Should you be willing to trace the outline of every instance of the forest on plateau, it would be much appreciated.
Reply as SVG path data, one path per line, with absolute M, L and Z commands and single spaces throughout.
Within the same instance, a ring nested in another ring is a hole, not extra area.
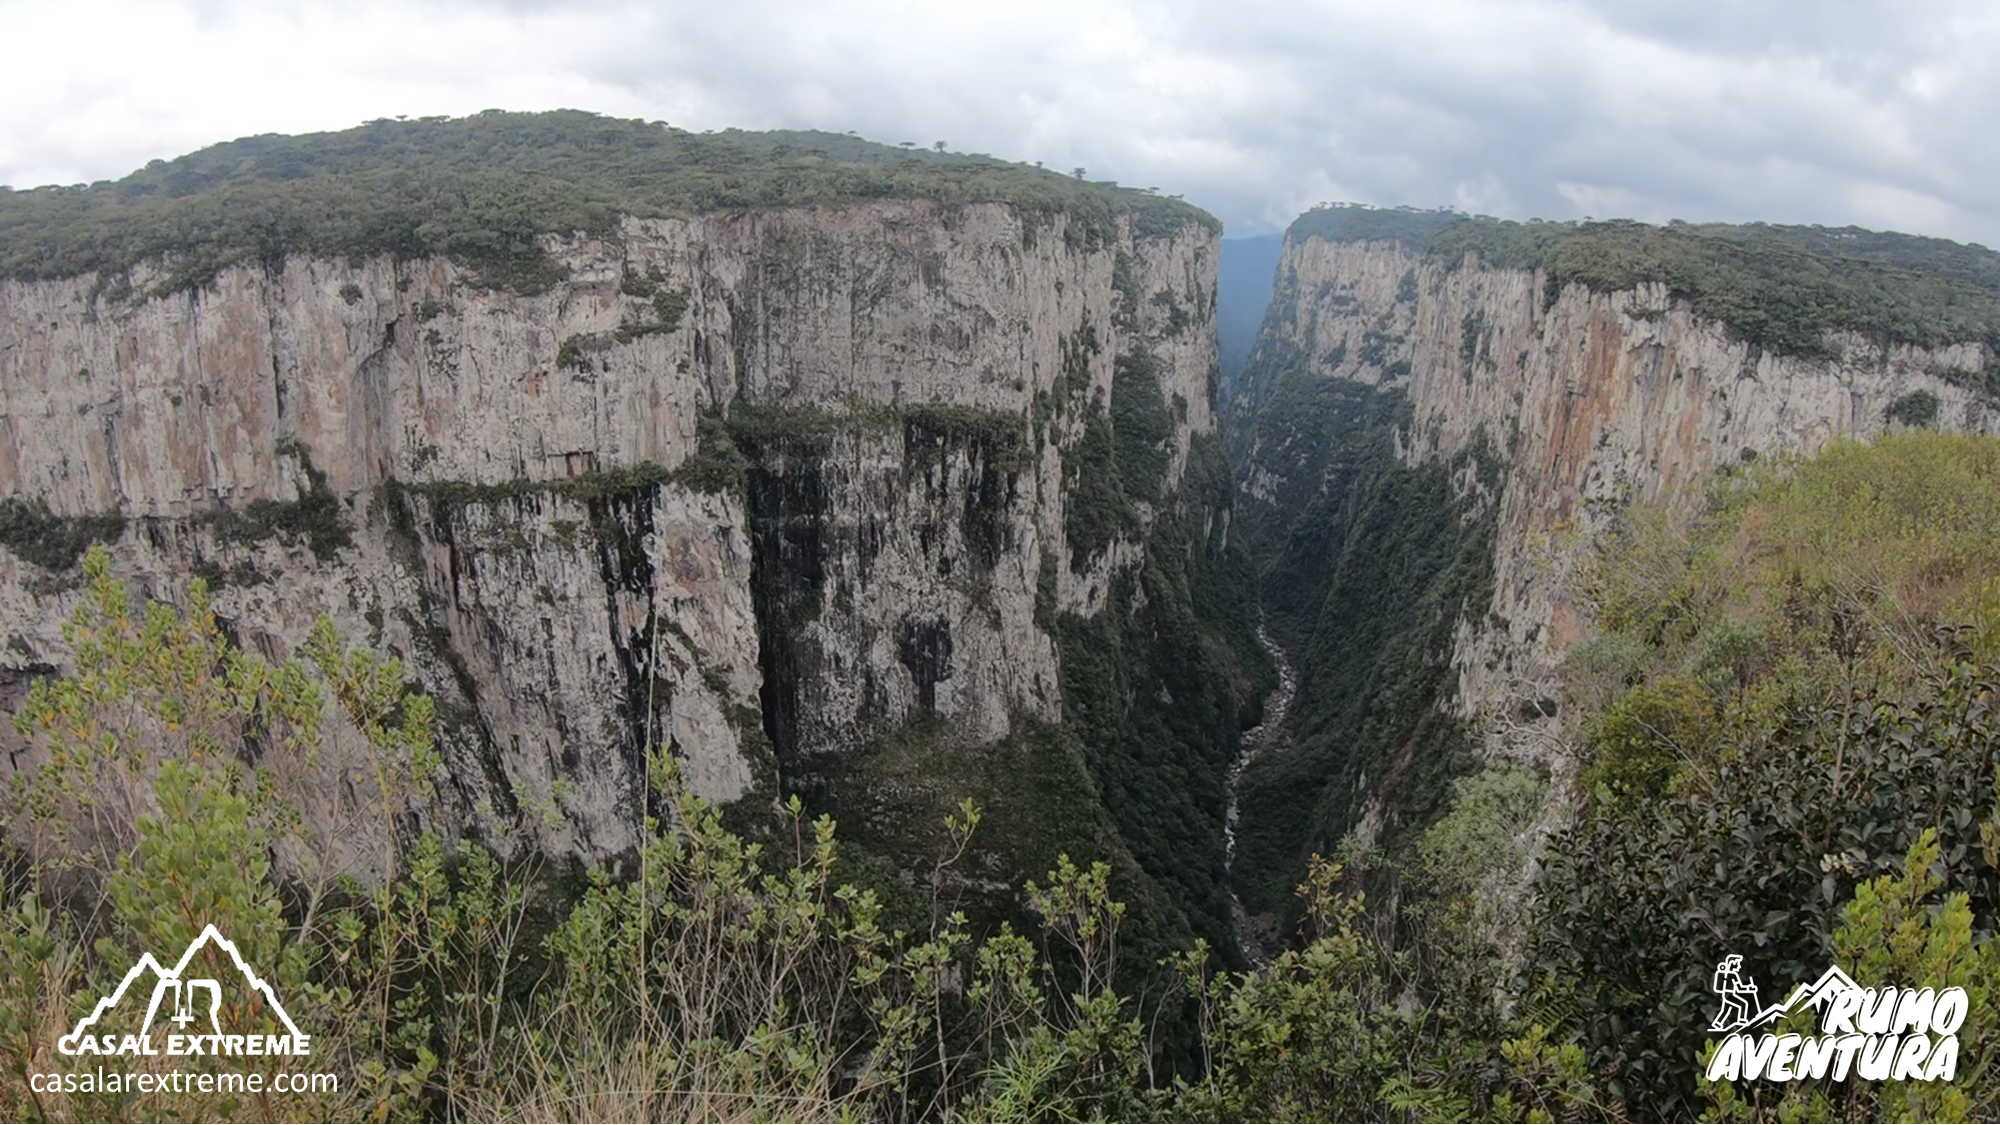
M 1070 216 L 1076 237 L 1102 238 L 1118 214 L 1161 228 L 1215 220 L 1178 200 L 984 156 L 873 143 L 848 135 L 804 131 L 692 133 L 665 125 L 568 111 L 528 114 L 491 112 L 468 118 L 385 119 L 339 133 L 252 136 L 151 165 L 115 182 L 0 191 L 0 275 L 26 281 L 95 274 L 110 293 L 129 293 L 135 266 L 169 264 L 147 276 L 146 289 L 163 293 L 205 284 L 226 266 L 303 254 L 329 258 L 380 254 L 454 257 L 495 287 L 537 293 L 562 277 L 537 237 L 550 232 L 610 234 L 624 217 L 684 216 L 719 210 L 811 206 L 879 197 L 1009 203 L 1030 214 Z
M 1298 220 L 1293 235 L 1345 242 L 1400 242 L 1448 264 L 1472 257 L 1495 267 L 1542 270 L 1550 298 L 1572 282 L 1602 292 L 1625 290 L 1646 282 L 1661 282 L 1702 316 L 1727 325 L 1745 340 L 1782 354 L 1826 356 L 1828 331 L 1843 331 L 1886 342 L 1925 345 L 1984 340 L 1989 356 L 2000 348 L 2000 253 L 1947 240 L 1850 228 L 1674 222 L 1659 226 L 1628 220 L 1520 223 L 1448 211 L 1332 206 L 1309 211 Z M 1988 394 L 2000 394 L 2000 365 L 1954 372 L 1951 378 Z

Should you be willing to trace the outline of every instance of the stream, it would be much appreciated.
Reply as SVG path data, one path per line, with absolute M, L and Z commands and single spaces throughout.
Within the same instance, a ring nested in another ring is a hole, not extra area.
M 1227 785 L 1228 802 L 1224 828 L 1225 848 L 1225 870 L 1232 874 L 1236 851 L 1236 830 L 1240 815 L 1239 792 L 1241 777 L 1246 767 L 1267 749 L 1283 738 L 1283 724 L 1296 693 L 1296 673 L 1286 654 L 1260 625 L 1257 636 L 1278 671 L 1278 683 L 1266 699 L 1260 724 L 1241 734 L 1238 753 L 1228 772 Z M 1232 934 L 1241 954 L 1252 965 L 1262 967 L 1268 963 L 1268 956 L 1251 931 L 1247 913 L 1234 889 L 1233 880 L 1230 893 Z

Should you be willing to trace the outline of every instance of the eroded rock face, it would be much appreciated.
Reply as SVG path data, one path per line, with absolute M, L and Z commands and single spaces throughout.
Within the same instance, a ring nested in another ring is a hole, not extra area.
M 934 713 L 980 743 L 1062 712 L 1055 645 L 1036 622 L 1040 602 L 1088 615 L 1102 608 L 1112 569 L 1136 559 L 1146 523 L 1081 556 L 1066 539 L 1064 457 L 1082 435 L 1081 405 L 1110 394 L 1117 357 L 1145 352 L 1174 420 L 1166 444 L 1170 498 L 1196 435 L 1214 431 L 1216 235 L 1192 224 L 1172 237 L 1104 240 L 1004 205 L 901 202 L 625 222 L 616 239 L 550 239 L 569 280 L 533 297 L 486 289 L 447 260 L 286 261 L 224 270 L 206 290 L 147 297 L 144 270 L 131 277 L 139 297 L 113 301 L 97 278 L 0 285 L 0 495 L 44 502 L 56 517 L 124 514 L 117 566 L 161 597 L 198 571 L 229 576 L 216 601 L 248 646 L 282 657 L 326 611 L 347 637 L 404 656 L 444 712 L 450 819 L 498 838 L 511 830 L 554 852 L 603 857 L 631 846 L 643 815 L 643 747 L 671 744 L 701 793 L 724 801 L 774 792 L 778 767 Z M 0 615 L 5 671 L 65 665 L 60 625 L 76 602 L 75 577 L 0 549 Z M 692 473 L 705 417 L 759 420 L 736 433 L 750 467 L 735 480 Z
M 1549 304 L 1543 273 L 1428 260 L 1394 243 L 1338 243 L 1314 237 L 1288 243 L 1253 367 L 1293 378 L 1350 380 L 1405 392 L 1413 413 L 1398 450 L 1406 465 L 1446 462 L 1483 438 L 1501 459 L 1491 613 L 1460 620 L 1451 659 L 1459 678 L 1455 705 L 1465 716 L 1486 716 L 1487 752 L 1551 760 L 1559 717 L 1523 720 L 1523 703 L 1559 698 L 1559 663 L 1585 627 L 1570 580 L 1592 540 L 1631 501 L 1661 501 L 1692 511 L 1716 470 L 1777 454 L 1814 452 L 1839 436 L 1866 436 L 1882 429 L 1892 403 L 1916 391 L 1935 395 L 1942 428 L 1992 431 L 2000 420 L 1977 395 L 1943 377 L 1951 369 L 1978 371 L 1992 360 L 1977 342 L 1930 350 L 1842 336 L 1829 339 L 1831 360 L 1776 355 L 1734 337 L 1724 325 L 1699 318 L 1660 283 L 1608 294 L 1571 284 Z M 1302 482 L 1288 481 L 1283 450 L 1248 450 L 1238 503 L 1266 506 Z M 1270 387 L 1245 385 L 1249 412 Z M 1483 487 L 1467 472 L 1463 489 Z

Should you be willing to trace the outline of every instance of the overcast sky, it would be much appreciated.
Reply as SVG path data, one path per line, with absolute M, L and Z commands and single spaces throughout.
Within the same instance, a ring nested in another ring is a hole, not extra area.
M 1850 223 L 2000 244 L 2000 4 L 1802 0 L 1699 5 L 1683 0 L 1441 2 L 1135 3 L 1086 0 L 622 3 L 611 0 L 344 0 L 337 4 L 219 0 L 0 0 L 0 182 L 18 187 L 119 177 L 146 162 L 247 134 L 341 129 L 375 117 L 571 107 L 668 121 L 683 128 L 812 127 L 991 153 L 1182 194 L 1224 218 L 1230 235 L 1273 232 L 1317 200 L 1445 206 L 1518 218 L 1600 216 Z

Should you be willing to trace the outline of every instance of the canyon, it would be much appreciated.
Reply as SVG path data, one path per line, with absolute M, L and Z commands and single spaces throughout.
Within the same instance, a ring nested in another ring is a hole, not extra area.
M 1310 212 L 1284 238 L 1268 309 L 1242 370 L 1225 373 L 1216 348 L 1221 224 L 1180 201 L 954 153 L 914 154 L 817 134 L 707 136 L 561 114 L 369 125 L 375 144 L 465 145 L 476 177 L 501 137 L 501 165 L 595 130 L 670 170 L 607 219 L 588 207 L 521 223 L 471 190 L 457 251 L 417 245 L 448 224 L 383 203 L 385 230 L 156 250 L 154 169 L 102 210 L 135 224 L 116 238 L 83 236 L 64 196 L 28 200 L 56 217 L 0 286 L 0 704 L 16 710 L 32 682 L 73 666 L 83 551 L 107 545 L 120 581 L 167 601 L 201 578 L 230 637 L 274 661 L 298 654 L 322 614 L 350 641 L 393 656 L 439 712 L 437 797 L 407 822 L 385 813 L 341 842 L 348 867 L 372 875 L 380 841 L 432 829 L 513 855 L 616 866 L 646 835 L 649 753 L 664 748 L 693 788 L 753 834 L 793 796 L 841 821 L 843 840 L 914 888 L 946 842 L 943 821 L 967 797 L 986 807 L 986 828 L 955 884 L 993 918 L 1020 914 L 1019 886 L 1069 856 L 1110 861 L 1145 964 L 1199 936 L 1241 965 L 1281 948 L 1306 857 L 1345 848 L 1400 850 L 1442 814 L 1455 779 L 1509 762 L 1547 782 L 1544 827 L 1560 820 L 1579 754 L 1564 703 L 1564 658 L 1591 628 L 1577 573 L 1633 505 L 1663 505 L 1687 519 L 1731 473 L 1901 424 L 1993 432 L 1993 339 L 1747 316 L 1694 274 L 1607 270 L 1562 240 L 1757 239 L 1759 232 L 1504 224 L 1443 214 L 1340 208 Z M 330 144 L 302 137 L 217 146 L 187 200 L 232 175 L 257 188 L 267 144 Z M 366 764 L 337 750 L 297 798 L 309 806 Z M 4 771 L 38 769 L 37 747 L 8 732 Z

